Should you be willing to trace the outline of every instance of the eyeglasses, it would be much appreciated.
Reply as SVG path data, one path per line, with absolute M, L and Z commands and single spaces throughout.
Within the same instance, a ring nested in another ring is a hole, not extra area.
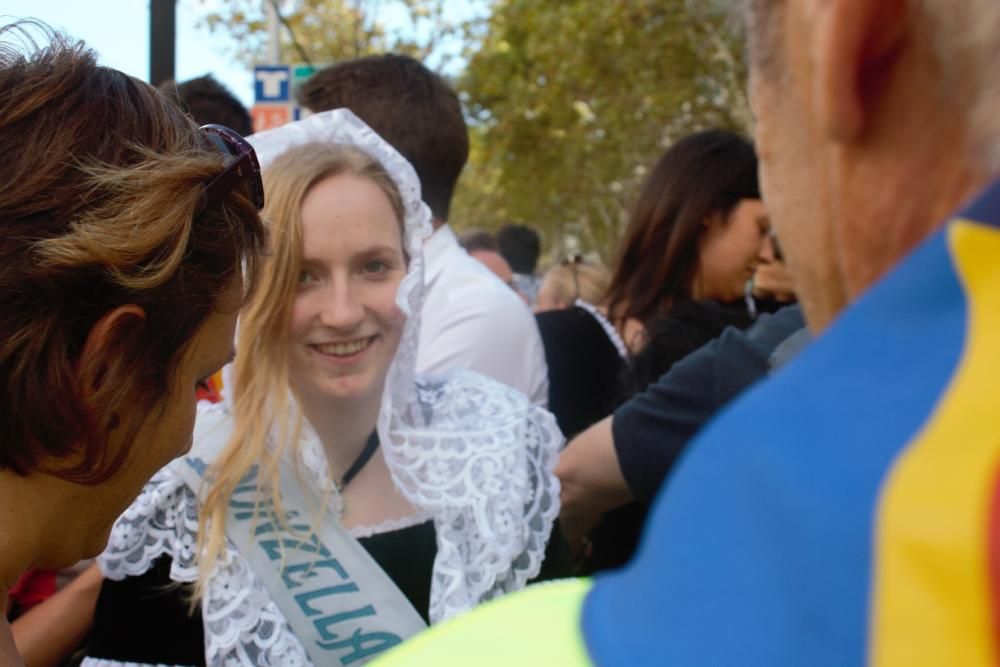
M 259 210 L 263 208 L 265 200 L 260 167 L 256 154 L 252 146 L 238 133 L 222 125 L 210 124 L 200 127 L 202 133 L 227 159 L 224 170 L 205 186 L 204 197 L 198 212 L 203 211 L 223 199 L 228 193 L 241 184 L 245 184 L 253 204 Z

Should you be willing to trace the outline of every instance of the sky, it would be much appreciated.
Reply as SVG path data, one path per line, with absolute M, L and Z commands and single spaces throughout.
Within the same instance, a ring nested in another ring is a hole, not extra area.
M 83 40 L 99 54 L 99 63 L 118 69 L 143 80 L 149 80 L 149 0 L 0 0 L 0 22 L 6 23 L 11 18 L 37 18 L 73 37 Z M 209 12 L 214 3 L 210 0 L 178 0 L 176 15 L 176 80 L 182 81 L 209 73 L 225 85 L 248 107 L 253 103 L 253 73 L 237 62 L 232 54 L 233 41 L 223 32 L 210 33 L 206 28 L 197 27 L 198 21 Z

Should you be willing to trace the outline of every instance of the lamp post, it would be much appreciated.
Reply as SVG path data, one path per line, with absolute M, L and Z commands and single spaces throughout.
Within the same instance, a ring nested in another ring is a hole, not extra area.
M 267 19 L 268 34 L 267 49 L 267 64 L 276 65 L 281 63 L 281 52 L 279 34 L 279 21 L 278 12 L 273 0 L 264 0 L 264 6 Z
M 175 78 L 175 47 L 176 25 L 176 0 L 150 0 L 150 82 L 153 86 L 157 86 L 164 82 Z

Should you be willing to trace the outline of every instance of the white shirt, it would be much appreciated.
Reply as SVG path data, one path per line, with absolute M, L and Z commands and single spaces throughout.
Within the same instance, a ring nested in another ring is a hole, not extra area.
M 426 294 L 421 316 L 416 372 L 432 374 L 455 368 L 467 368 L 493 378 L 525 394 L 536 405 L 546 407 L 548 396 L 547 368 L 542 341 L 533 314 L 519 296 L 484 266 L 467 254 L 448 225 L 442 225 L 424 244 Z

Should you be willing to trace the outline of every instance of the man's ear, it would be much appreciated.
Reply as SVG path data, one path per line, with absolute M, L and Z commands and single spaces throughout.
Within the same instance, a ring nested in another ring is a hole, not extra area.
M 812 53 L 815 65 L 814 94 L 815 111 L 821 128 L 836 141 L 851 141 L 862 133 L 881 92 L 878 80 L 891 66 L 903 47 L 907 29 L 909 0 L 820 0 L 816 5 L 815 19 L 817 27 Z
M 90 398 L 100 392 L 102 384 L 113 361 L 123 353 L 122 344 L 145 324 L 146 316 L 144 309 L 134 304 L 126 304 L 115 308 L 105 313 L 93 326 L 88 334 L 80 355 L 77 367 L 81 386 L 85 398 Z

